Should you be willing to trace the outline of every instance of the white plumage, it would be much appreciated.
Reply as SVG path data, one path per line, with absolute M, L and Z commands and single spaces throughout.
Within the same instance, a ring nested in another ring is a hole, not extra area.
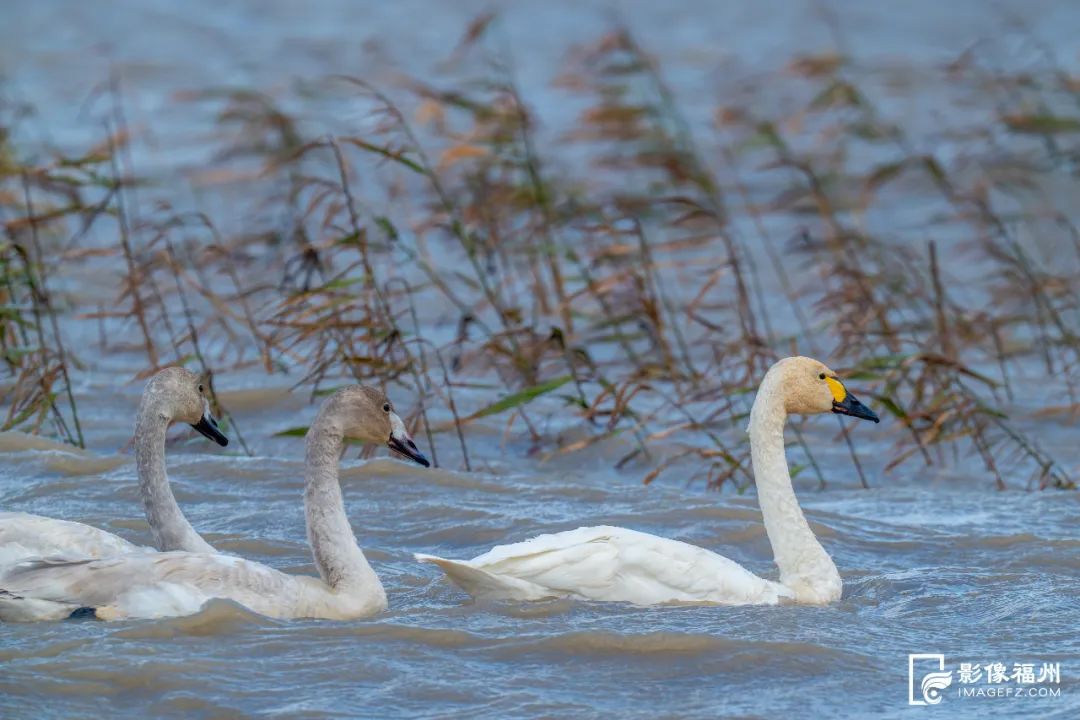
M 528 600 L 567 597 L 599 601 L 621 601 L 644 605 L 667 603 L 775 604 L 783 597 L 792 597 L 791 591 L 777 583 L 757 577 L 732 560 L 700 547 L 620 527 L 598 526 L 545 535 L 520 543 L 498 546 L 470 561 L 447 560 L 429 555 L 416 555 L 417 560 L 436 564 L 456 583 L 477 598 Z
M 59 556 L 82 558 L 99 558 L 124 553 L 153 550 L 131 543 L 112 533 L 81 523 L 54 519 L 22 512 L 0 512 L 0 572 L 18 563 L 35 558 Z
M 523 542 L 499 546 L 471 560 L 458 561 L 418 553 L 416 560 L 437 565 L 453 582 L 473 596 L 484 599 L 529 600 L 568 597 L 597 601 L 616 601 L 648 606 L 666 603 L 775 604 L 785 599 L 814 605 L 839 600 L 843 586 L 835 565 L 817 540 L 805 518 L 794 493 L 785 456 L 783 429 L 788 413 L 812 414 L 832 411 L 878 421 L 875 415 L 846 391 L 831 370 L 816 360 L 799 357 L 780 361 L 765 375 L 752 410 L 749 431 L 759 502 L 780 575 L 779 583 L 760 578 L 730 559 L 700 547 L 628 529 L 608 526 L 590 527 L 541 536 Z

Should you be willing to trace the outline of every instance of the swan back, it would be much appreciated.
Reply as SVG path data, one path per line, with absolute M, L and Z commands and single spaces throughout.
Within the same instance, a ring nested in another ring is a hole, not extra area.
M 589 600 L 627 602 L 643 606 L 667 603 L 756 604 L 775 604 L 792 593 L 778 584 L 757 577 L 734 561 L 700 547 L 620 527 L 596 526 L 540 536 L 523 542 L 500 546 L 469 561 L 454 561 L 427 555 L 416 555 L 417 560 L 438 565 L 454 582 L 475 597 L 490 599 L 538 600 L 548 598 L 571 597 Z

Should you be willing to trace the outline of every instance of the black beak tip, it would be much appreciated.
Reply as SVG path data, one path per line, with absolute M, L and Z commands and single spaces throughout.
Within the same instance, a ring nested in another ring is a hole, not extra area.
M 216 421 L 204 417 L 198 423 L 192 424 L 192 427 L 206 438 L 211 440 L 223 447 L 227 447 L 229 443 L 229 439 L 220 430 Z
M 412 441 L 401 442 L 392 436 L 387 444 L 391 450 L 409 459 L 426 468 L 431 466 L 428 460 Z
M 834 403 L 833 409 L 833 413 L 845 415 L 861 419 L 869 420 L 875 423 L 880 423 L 880 419 L 873 411 L 858 400 L 849 394 L 843 402 Z

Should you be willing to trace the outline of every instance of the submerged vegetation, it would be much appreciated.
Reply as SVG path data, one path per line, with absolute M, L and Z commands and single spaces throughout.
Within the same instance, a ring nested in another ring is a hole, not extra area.
M 247 197 L 244 232 L 226 232 L 212 210 L 171 199 L 172 185 L 155 185 L 135 167 L 120 83 L 110 80 L 88 105 L 101 130 L 100 144 L 76 155 L 37 149 L 19 139 L 34 116 L 0 97 L 0 250 L 4 427 L 49 433 L 83 444 L 70 374 L 96 353 L 129 353 L 148 369 L 181 362 L 208 375 L 239 369 L 283 376 L 316 394 L 346 380 L 406 386 L 396 397 L 417 399 L 404 413 L 429 440 L 448 432 L 458 455 L 434 460 L 470 468 L 469 425 L 496 417 L 528 452 L 569 454 L 615 439 L 622 449 L 611 461 L 651 482 L 687 458 L 706 483 L 742 487 L 752 480 L 743 432 L 753 387 L 773 360 L 794 353 L 815 355 L 847 375 L 858 393 L 893 419 L 890 469 L 910 463 L 941 464 L 953 457 L 977 457 L 998 486 L 1075 487 L 1077 470 L 1046 453 L 1027 424 L 1038 400 L 1043 421 L 1074 422 L 1080 412 L 1080 233 L 1073 221 L 1080 156 L 1080 85 L 1046 57 L 1013 73 L 999 69 L 991 47 L 975 48 L 944 68 L 923 69 L 920 112 L 909 109 L 911 77 L 901 68 L 860 68 L 841 54 L 795 58 L 782 73 L 735 85 L 708 117 L 681 104 L 657 62 L 622 28 L 569 55 L 556 83 L 581 112 L 557 132 L 539 126 L 507 59 L 483 52 L 487 16 L 471 26 L 452 56 L 465 78 L 443 86 L 411 79 L 389 94 L 356 77 L 330 77 L 304 85 L 299 102 L 246 89 L 210 89 L 176 100 L 212 108 L 218 120 L 211 161 L 190 183 Z M 54 279 L 92 272 L 114 276 L 123 276 L 108 306 L 80 308 Z M 347 110 L 358 129 L 333 134 L 288 108 L 313 95 Z M 97 324 L 99 346 L 65 347 L 63 328 L 72 323 Z M 544 419 L 555 408 L 581 419 L 574 432 L 548 430 Z M 795 425 L 805 470 L 825 482 L 811 448 Z M 1031 373 L 1047 378 L 1033 397 Z M 852 449 L 847 426 L 836 428 Z

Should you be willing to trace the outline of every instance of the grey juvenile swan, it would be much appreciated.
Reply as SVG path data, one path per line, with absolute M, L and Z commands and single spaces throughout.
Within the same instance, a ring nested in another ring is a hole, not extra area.
M 352 619 L 376 614 L 387 607 L 386 593 L 358 545 L 347 518 L 338 478 L 338 465 L 345 438 L 383 444 L 424 466 L 429 465 L 382 391 L 351 385 L 326 398 L 307 434 L 305 461 L 306 484 L 304 498 L 308 538 L 321 578 L 286 574 L 259 563 L 225 555 L 187 552 L 133 553 L 100 560 L 69 562 L 40 561 L 24 563 L 0 576 L 0 620 L 23 621 L 63 619 L 75 612 L 103 619 L 166 617 L 196 613 L 206 601 L 216 598 L 232 600 L 256 612 L 278 618 Z
M 141 397 L 136 422 L 134 441 L 138 477 L 144 508 L 157 548 L 164 551 L 214 552 L 213 548 L 194 530 L 179 507 L 171 490 L 166 472 L 165 459 L 166 432 L 173 422 L 184 422 L 223 447 L 229 442 L 212 417 L 200 378 L 194 373 L 180 367 L 170 367 L 157 372 L 148 383 Z M 56 519 L 20 512 L 0 512 L 0 571 L 26 559 L 58 556 L 70 559 L 91 559 L 147 550 L 112 533 L 81 523 Z

